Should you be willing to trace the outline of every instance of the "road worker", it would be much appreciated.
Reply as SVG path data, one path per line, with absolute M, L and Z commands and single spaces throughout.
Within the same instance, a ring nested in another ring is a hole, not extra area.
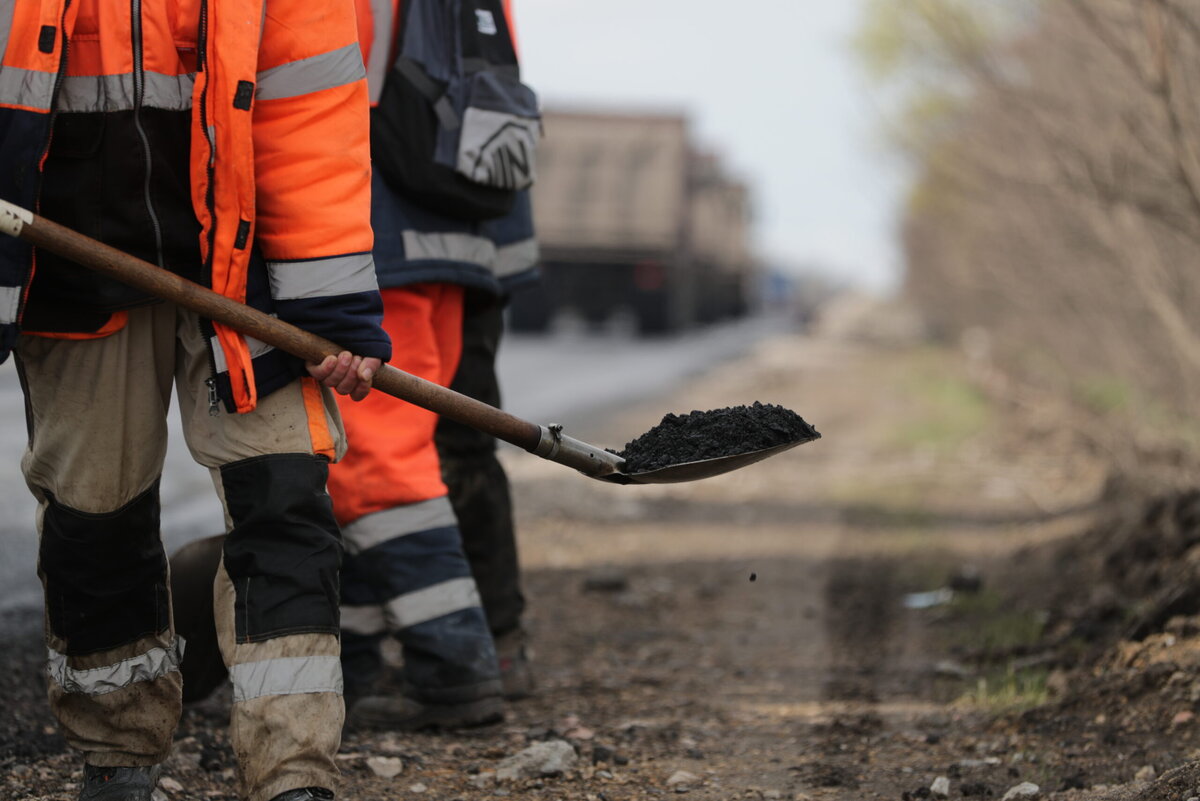
M 521 84 L 506 1 L 471 0 L 450 4 L 416 0 L 359 2 L 359 29 L 372 99 L 373 223 L 376 233 L 375 262 L 385 306 L 384 326 L 396 344 L 396 367 L 499 406 L 495 362 L 505 296 L 533 278 L 537 257 L 529 199 L 533 148 L 541 129 L 535 97 Z M 348 549 L 343 574 L 343 659 L 350 722 L 395 729 L 469 726 L 497 719 L 501 697 L 527 695 L 532 682 L 520 623 L 523 607 L 508 485 L 491 437 L 407 404 L 373 396 L 361 404 L 341 404 L 352 446 L 345 460 L 331 470 L 329 488 Z M 395 636 L 403 650 L 402 681 L 381 682 L 380 641 Z M 466 176 L 464 157 L 491 167 Z M 485 114 L 470 103 L 486 94 Z
M 44 585 L 50 702 L 67 742 L 85 755 L 80 800 L 149 801 L 181 712 L 180 643 L 173 626 L 167 564 L 159 536 L 159 479 L 165 452 L 165 416 L 174 382 L 190 452 L 211 471 L 229 529 L 214 591 L 218 636 L 234 684 L 231 735 L 243 799 L 259 801 L 333 798 L 343 707 L 339 653 L 338 570 L 342 547 L 325 486 L 328 467 L 346 448 L 332 389 L 356 400 L 367 396 L 372 375 L 390 354 L 371 255 L 367 86 L 357 42 L 353 0 L 178 0 L 114 3 L 93 0 L 16 0 L 0 6 L 0 196 L 342 345 L 347 351 L 313 366 L 14 239 L 0 243 L 0 349 L 15 352 L 26 400 L 29 440 L 22 470 L 39 503 L 40 573 Z

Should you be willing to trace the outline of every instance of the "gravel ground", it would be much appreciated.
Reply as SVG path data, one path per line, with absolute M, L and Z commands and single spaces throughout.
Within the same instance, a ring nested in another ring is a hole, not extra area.
M 511 704 L 501 725 L 447 734 L 349 734 L 340 754 L 344 799 L 562 799 L 602 801 L 680 796 L 699 799 L 908 799 L 937 797 L 998 798 L 1026 781 L 1048 798 L 1183 801 L 1200 782 L 1193 770 L 1200 685 L 1193 685 L 1197 626 L 1182 618 L 1138 644 L 1119 640 L 1065 660 L 1062 642 L 1046 644 L 1060 607 L 1048 590 L 1063 543 L 1073 543 L 1112 510 L 1102 503 L 1106 466 L 1068 434 L 1072 427 L 1014 411 L 973 392 L 956 354 L 782 336 L 668 397 L 630 407 L 568 434 L 617 446 L 660 421 L 662 414 L 761 402 L 793 408 L 820 431 L 824 438 L 729 475 L 691 484 L 625 488 L 594 482 L 525 454 L 505 451 L 517 503 L 538 688 L 533 698 Z M 27 611 L 2 620 L 11 645 L 0 654 L 0 688 L 10 714 L 0 720 L 0 798 L 64 801 L 75 797 L 80 765 L 55 733 L 43 700 L 36 615 Z M 161 790 L 166 799 L 233 798 L 233 767 L 224 729 L 229 696 L 224 692 L 186 712 Z M 548 760 L 517 776 L 511 759 L 531 750 Z

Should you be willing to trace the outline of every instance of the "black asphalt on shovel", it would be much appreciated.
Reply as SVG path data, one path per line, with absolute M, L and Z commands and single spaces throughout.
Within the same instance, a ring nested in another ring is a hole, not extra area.
M 721 474 L 753 463 L 821 436 L 791 412 L 774 407 L 755 407 L 786 412 L 800 424 L 771 427 L 773 434 L 750 443 L 736 441 L 719 453 L 682 449 L 682 460 L 674 463 L 655 454 L 631 462 L 650 466 L 626 472 L 626 457 L 562 434 L 560 426 L 534 424 L 476 400 L 385 364 L 373 378 L 373 388 L 491 435 L 545 459 L 571 467 L 592 478 L 619 484 L 647 484 L 691 481 Z M 0 199 L 0 230 L 155 296 L 165 299 L 314 364 L 344 350 L 334 343 L 216 293 L 165 270 L 43 218 Z M 648 443 L 662 451 L 663 440 L 656 428 L 632 443 Z M 687 420 L 668 415 L 673 421 Z

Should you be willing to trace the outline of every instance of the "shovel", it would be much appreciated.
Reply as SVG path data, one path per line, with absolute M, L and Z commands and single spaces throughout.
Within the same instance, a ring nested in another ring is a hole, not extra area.
M 645 484 L 687 482 L 721 474 L 761 460 L 816 438 L 810 435 L 752 451 L 675 464 L 640 472 L 624 473 L 625 460 L 617 454 L 563 434 L 560 426 L 534 424 L 484 403 L 385 364 L 372 379 L 373 388 L 493 436 L 543 458 L 575 469 L 592 478 L 618 484 Z M 13 236 L 158 297 L 174 303 L 314 364 L 343 351 L 338 345 L 74 231 L 0 199 L 0 232 Z

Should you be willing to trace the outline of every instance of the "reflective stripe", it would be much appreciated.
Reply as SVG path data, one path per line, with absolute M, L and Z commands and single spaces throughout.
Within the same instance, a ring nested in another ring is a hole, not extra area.
M 49 112 L 56 74 L 5 66 L 0 71 L 0 103 L 26 107 Z
M 373 258 L 370 253 L 364 253 L 325 259 L 305 261 L 267 262 L 272 298 L 276 300 L 291 300 L 321 297 L 329 297 L 378 290 Z
M 20 287 L 4 287 L 0 289 L 0 324 L 12 324 L 17 322 L 20 302 L 22 292 Z
M 226 359 L 218 338 L 214 336 L 210 340 L 210 348 L 213 354 L 216 372 L 221 373 L 229 371 Z M 268 344 L 249 336 L 243 335 L 252 359 L 274 350 L 274 346 Z
M 371 7 L 373 22 L 373 39 L 370 52 L 370 61 L 367 67 L 367 73 L 369 98 L 372 105 L 378 103 L 390 66 L 391 54 L 391 42 L 393 27 L 393 0 L 372 0 Z
M 2 63 L 3 56 L 7 51 L 7 46 L 15 13 L 15 3 L 10 0 L 6 0 L 0 3 L 0 63 Z
M 343 689 L 340 656 L 309 656 L 305 657 L 286 657 L 233 665 L 229 671 L 233 687 L 233 699 L 235 703 L 266 696 L 329 692 L 341 694 Z
M 386 604 L 386 610 L 396 630 L 407 628 L 455 612 L 481 606 L 481 601 L 475 581 L 470 576 L 444 582 L 394 598 Z
M 494 271 L 497 277 L 505 277 L 516 274 L 532 267 L 537 263 L 539 256 L 539 248 L 536 238 L 529 238 L 498 248 Z
M 342 629 L 359 635 L 372 635 L 384 633 L 387 629 L 385 616 L 383 608 L 377 605 L 367 606 L 357 606 L 343 605 L 340 610 L 340 625 Z
M 405 505 L 366 515 L 341 529 L 347 554 L 355 554 L 400 536 L 428 530 L 457 525 L 457 520 L 447 495 L 429 500 Z
M 123 660 L 115 664 L 91 669 L 74 669 L 68 666 L 68 657 L 48 648 L 48 676 L 67 693 L 91 695 L 102 695 L 122 689 L 134 683 L 152 681 L 179 670 L 183 651 L 183 638 L 176 637 L 168 648 L 155 647 L 143 654 Z
M 271 68 L 258 73 L 255 96 L 257 100 L 272 100 L 300 96 L 351 83 L 363 79 L 366 74 L 358 44 L 354 43 L 331 51 Z
M 494 243 L 488 238 L 459 233 L 429 233 L 412 230 L 404 230 L 402 234 L 406 260 L 433 259 L 458 261 L 480 265 L 490 269 L 496 259 L 496 249 Z
M 132 110 L 135 106 L 134 74 L 129 73 L 115 75 L 93 76 L 71 76 L 64 79 L 57 103 L 58 110 L 66 112 L 110 112 Z M 145 71 L 143 106 L 169 110 L 189 110 L 192 105 L 192 94 L 195 76 L 191 74 L 170 75 Z

